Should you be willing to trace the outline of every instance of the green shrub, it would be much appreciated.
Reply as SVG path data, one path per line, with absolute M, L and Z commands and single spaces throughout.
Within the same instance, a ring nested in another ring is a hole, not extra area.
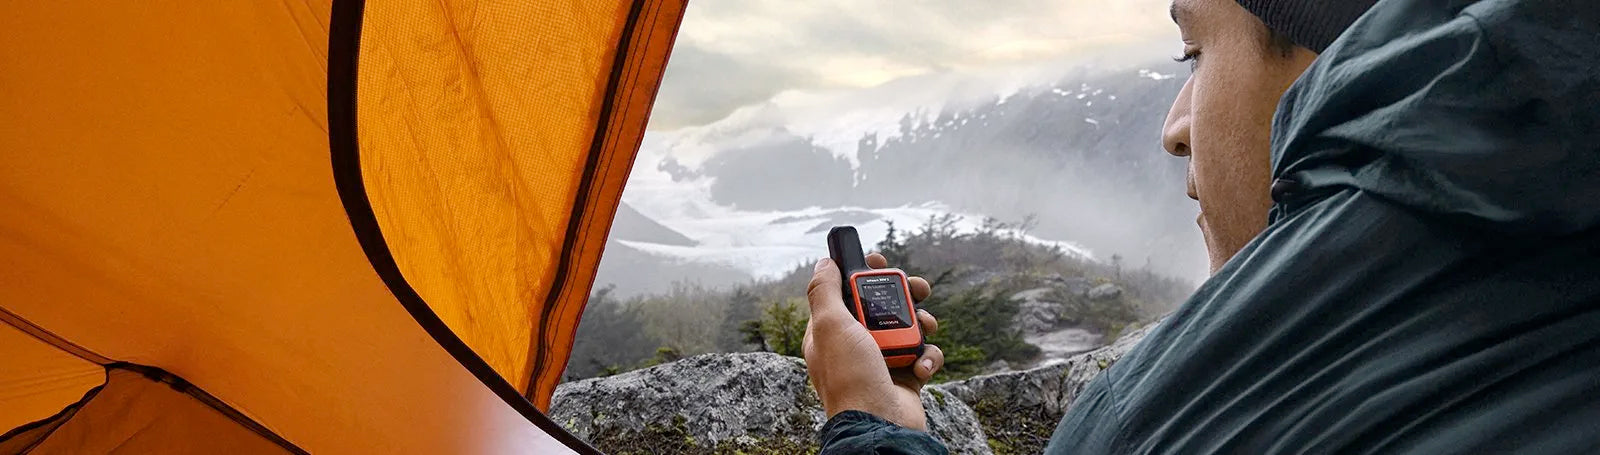
M 1039 349 L 1027 343 L 1012 322 L 1020 308 L 1009 296 L 1017 291 L 1052 285 L 1054 278 L 1086 278 L 1093 284 L 1112 283 L 1124 289 L 1121 298 L 1096 301 L 1062 292 L 1050 297 L 1064 306 L 1060 316 L 1069 324 L 1093 330 L 1113 339 L 1126 327 L 1155 319 L 1182 301 L 1193 287 L 1187 282 L 1150 273 L 1147 259 L 1144 267 L 1132 267 L 1114 253 L 1106 264 L 1067 254 L 1060 249 L 1029 243 L 1023 235 L 1034 226 L 1031 220 L 1009 223 L 987 218 L 976 231 L 958 231 L 959 216 L 933 216 L 911 230 L 890 223 L 888 236 L 875 246 L 893 266 L 928 280 L 934 287 L 933 295 L 918 305 L 938 317 L 941 331 L 927 340 L 943 348 L 947 362 L 937 381 L 971 376 L 997 360 L 1024 364 L 1038 357 Z M 812 274 L 810 265 L 801 265 L 780 278 L 751 282 L 724 291 L 681 282 L 669 293 L 618 299 L 610 289 L 599 289 L 591 297 L 577 334 L 567 379 L 609 374 L 706 352 L 766 350 L 799 357 L 806 319 L 805 288 Z
M 769 351 L 788 356 L 801 357 L 803 340 L 809 315 L 807 302 L 799 298 L 791 298 L 770 303 L 764 308 L 762 320 L 758 323 L 764 344 Z
M 964 289 L 949 297 L 930 297 L 923 307 L 939 319 L 939 332 L 928 338 L 928 342 L 938 345 L 945 353 L 946 363 L 938 379 L 946 380 L 964 377 L 979 373 L 983 367 L 996 360 L 1019 362 L 1031 361 L 1039 355 L 1039 348 L 1024 342 L 1021 332 L 1012 326 L 1012 320 L 1018 312 L 1018 303 L 1009 298 L 1009 292 L 987 285 L 976 285 Z

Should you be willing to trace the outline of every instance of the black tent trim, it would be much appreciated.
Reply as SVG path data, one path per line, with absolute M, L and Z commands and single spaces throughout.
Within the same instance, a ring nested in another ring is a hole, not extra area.
M 637 27 L 644 5 L 648 0 L 633 1 L 617 44 L 597 125 L 592 138 L 589 152 L 572 208 L 552 286 L 546 298 L 538 323 L 537 342 L 530 344 L 532 359 L 532 369 L 526 389 L 530 394 L 536 390 L 538 379 L 543 374 L 546 362 L 544 349 L 538 348 L 548 335 L 551 314 L 565 293 L 569 279 L 568 275 L 574 253 L 587 220 L 588 205 L 587 201 L 597 176 L 596 172 L 612 129 L 611 122 L 623 76 L 627 73 L 629 48 L 633 33 Z
M 98 394 L 105 387 L 104 383 L 90 389 L 78 400 L 70 404 L 55 414 L 45 418 L 16 427 L 0 435 L 0 446 L 5 443 L 30 431 L 48 425 L 58 426 L 70 418 L 79 409 Z M 21 448 L 17 453 L 22 454 L 27 453 L 48 437 L 55 428 L 51 428 L 45 434 L 41 435 L 26 447 Z
M 328 113 L 331 162 L 337 190 L 356 237 L 374 270 L 396 298 L 433 339 L 483 384 L 529 421 L 574 451 L 587 454 L 601 453 L 548 418 L 457 336 L 406 281 L 387 245 L 369 201 L 362 174 L 357 127 L 357 78 L 364 0 L 335 0 L 333 8 L 329 34 L 328 95 Z
M 109 379 L 109 370 L 118 369 L 136 372 L 153 381 L 162 383 L 197 400 L 233 421 L 294 454 L 307 454 L 307 452 L 208 392 L 179 376 L 157 367 L 113 360 L 75 344 L 5 309 L 0 306 L 0 322 L 10 325 L 42 342 L 87 361 L 104 367 Z M 40 426 L 63 422 L 68 419 L 80 408 L 95 397 L 105 387 L 105 383 L 91 389 L 79 400 L 69 405 L 55 415 L 17 427 L 0 436 L 0 443 Z
M 147 379 L 164 384 L 177 391 L 188 395 L 259 435 L 277 444 L 291 453 L 303 455 L 309 453 L 230 406 L 220 399 L 186 380 L 161 368 L 125 362 L 116 362 L 105 366 L 109 375 L 110 370 L 119 369 L 139 373 Z

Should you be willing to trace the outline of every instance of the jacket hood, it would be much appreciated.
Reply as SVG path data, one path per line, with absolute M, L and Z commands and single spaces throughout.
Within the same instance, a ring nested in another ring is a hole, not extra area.
M 1288 213 L 1335 189 L 1353 187 L 1417 211 L 1509 235 L 1561 235 L 1587 230 L 1600 225 L 1600 9 L 1588 2 L 1384 0 L 1355 23 L 1284 95 L 1273 124 L 1273 176 L 1296 190 L 1280 198 L 1271 218 L 1275 223 Z

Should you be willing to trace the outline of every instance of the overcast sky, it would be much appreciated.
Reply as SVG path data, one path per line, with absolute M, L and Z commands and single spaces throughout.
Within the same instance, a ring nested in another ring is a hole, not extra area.
M 783 91 L 874 86 L 901 77 L 940 72 L 957 72 L 1077 58 L 1122 48 L 1157 49 L 1170 54 L 1178 53 L 1177 31 L 1167 15 L 1168 0 L 967 0 L 961 1 L 857 0 L 694 0 L 689 4 L 650 125 L 652 130 L 704 124 L 723 117 L 738 107 L 761 102 Z

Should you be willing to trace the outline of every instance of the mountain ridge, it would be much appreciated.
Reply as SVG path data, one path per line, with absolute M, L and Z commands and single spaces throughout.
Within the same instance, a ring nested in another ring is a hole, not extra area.
M 821 242 L 804 243 L 801 238 L 825 231 L 829 224 L 882 224 L 883 212 L 932 204 L 942 211 L 1007 220 L 1036 219 L 1033 234 L 1044 239 L 1066 240 L 1101 257 L 1121 256 L 1160 272 L 1192 279 L 1203 278 L 1205 259 L 1193 218 L 1197 207 L 1184 196 L 1185 161 L 1160 153 L 1159 134 L 1169 104 L 1184 80 L 1149 69 L 1131 69 L 1086 76 L 1084 71 L 1048 84 L 1028 86 L 991 100 L 933 112 L 912 109 L 901 113 L 897 133 L 861 133 L 851 154 L 829 147 L 832 142 L 798 135 L 786 127 L 727 124 L 707 126 L 717 134 L 658 133 L 646 146 L 619 213 L 613 238 L 629 241 L 634 246 L 611 244 L 621 256 L 604 260 L 597 284 L 618 284 L 648 273 L 655 284 L 640 290 L 665 291 L 663 283 L 704 280 L 708 274 L 702 265 L 728 269 L 784 269 L 819 255 Z M 807 218 L 818 222 L 776 239 L 785 222 Z M 717 152 L 700 161 L 678 159 L 680 151 L 713 149 Z M 774 244 L 769 250 L 736 252 L 732 249 Z M 736 222 L 753 217 L 771 219 L 770 224 Z M 715 138 L 714 142 L 683 142 L 701 136 Z M 724 249 L 724 254 L 705 254 L 712 249 Z M 616 267 L 624 258 L 630 267 Z

